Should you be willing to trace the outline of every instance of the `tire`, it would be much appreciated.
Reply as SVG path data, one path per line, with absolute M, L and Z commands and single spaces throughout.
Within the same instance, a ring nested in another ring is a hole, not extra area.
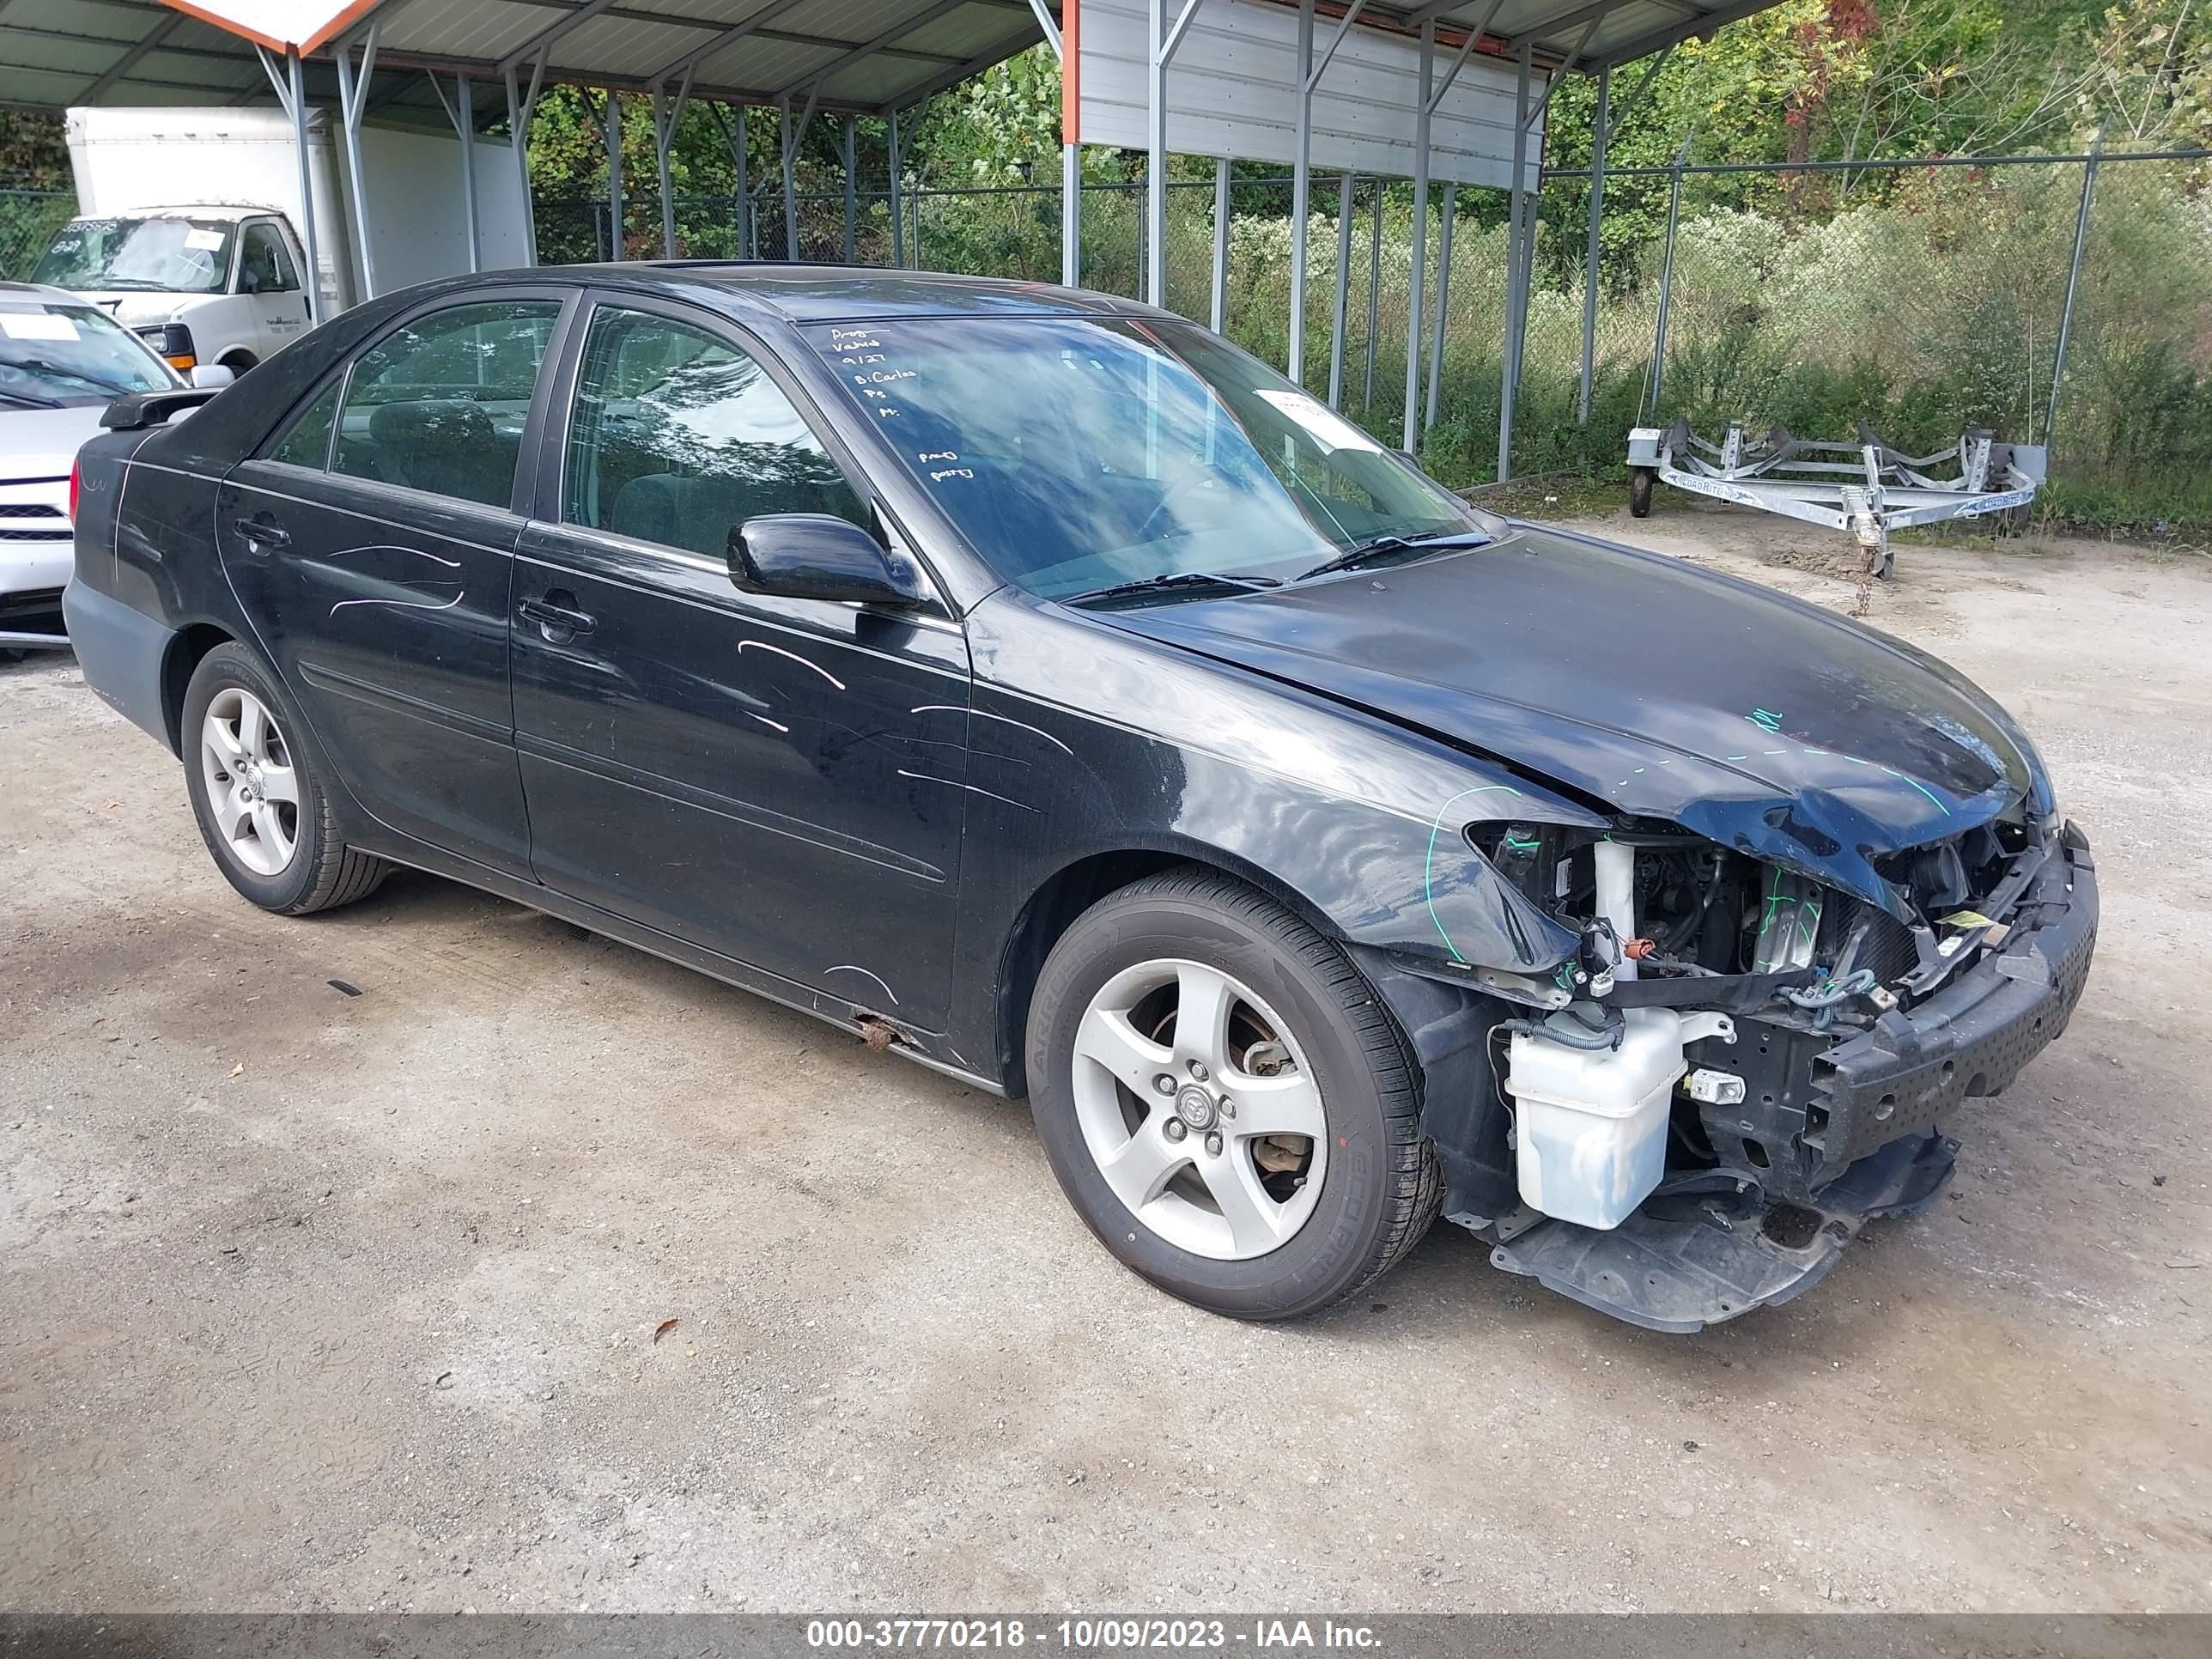
M 1640 520 L 1649 517 L 1651 508 L 1654 488 L 1656 474 L 1656 469 L 1644 467 L 1631 467 L 1629 474 L 1629 507 L 1632 517 Z
M 181 729 L 189 798 L 196 822 L 218 868 L 242 896 L 266 910 L 286 915 L 304 915 L 356 902 L 375 890 L 391 867 L 382 859 L 346 847 L 308 745 L 300 712 L 253 654 L 234 642 L 210 650 L 186 685 Z M 247 730 L 248 705 L 259 708 L 258 740 Z M 210 726 L 211 714 L 228 741 L 218 745 Z M 236 791 L 243 785 L 252 804 L 241 807 Z
M 1125 1266 L 1171 1294 L 1214 1313 L 1253 1321 L 1309 1315 L 1356 1293 L 1401 1260 L 1425 1233 L 1442 1204 L 1441 1175 L 1421 1128 L 1416 1066 L 1394 1019 L 1343 951 L 1276 902 L 1218 872 L 1188 866 L 1144 879 L 1102 900 L 1076 921 L 1048 954 L 1034 994 L 1024 1048 L 1033 1114 L 1056 1177 L 1086 1224 Z M 1214 1039 L 1180 1030 L 1184 1004 L 1218 982 L 1225 1016 L 1213 1023 L 1223 1064 L 1200 1071 L 1188 1063 Z M 1266 1134 L 1268 1124 L 1317 1127 L 1318 1135 Z M 1210 1081 L 1212 1109 L 1191 1099 L 1196 1078 Z M 1181 1085 L 1171 1097 L 1156 1087 L 1163 1071 Z

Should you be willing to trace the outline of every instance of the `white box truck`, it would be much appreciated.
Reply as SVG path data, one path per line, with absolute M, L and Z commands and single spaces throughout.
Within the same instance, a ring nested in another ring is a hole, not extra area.
M 143 337 L 180 370 L 210 362 L 241 373 L 311 326 L 299 167 L 292 123 L 278 111 L 192 108 L 85 108 L 70 110 L 66 131 L 81 213 L 57 233 L 35 270 L 34 280 L 82 293 Z M 361 135 L 371 258 L 380 293 L 468 270 L 469 249 L 457 138 L 366 126 Z M 308 143 L 319 268 L 313 275 L 326 319 L 353 303 L 366 291 L 344 146 L 335 124 L 311 110 Z M 529 240 L 520 182 L 508 146 L 479 141 L 472 147 L 480 264 L 487 270 L 529 263 Z

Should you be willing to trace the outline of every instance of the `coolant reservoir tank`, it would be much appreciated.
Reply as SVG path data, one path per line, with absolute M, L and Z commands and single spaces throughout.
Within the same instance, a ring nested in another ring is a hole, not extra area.
M 1618 1049 L 1587 1051 L 1522 1032 L 1511 1037 L 1507 1086 L 1516 1103 L 1517 1177 L 1523 1202 L 1544 1214 L 1596 1229 L 1615 1228 L 1651 1193 L 1663 1175 L 1672 1089 L 1686 1070 L 1684 1044 L 1715 1034 L 1734 1042 L 1733 1023 L 1723 1014 L 1632 1007 L 1623 1012 L 1624 1037 Z

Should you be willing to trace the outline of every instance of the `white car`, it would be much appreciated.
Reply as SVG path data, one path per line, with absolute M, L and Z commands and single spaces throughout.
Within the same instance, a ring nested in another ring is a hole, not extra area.
M 133 334 L 81 297 L 48 286 L 0 282 L 0 653 L 12 655 L 27 648 L 65 646 L 59 603 L 73 563 L 70 478 L 77 448 L 100 429 L 100 416 L 118 395 L 185 386 L 186 381 Z M 192 384 L 220 386 L 230 379 L 228 370 L 199 370 Z

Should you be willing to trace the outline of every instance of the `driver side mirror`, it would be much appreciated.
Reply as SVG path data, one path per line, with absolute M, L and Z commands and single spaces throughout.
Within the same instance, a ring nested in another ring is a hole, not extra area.
M 189 382 L 195 389 L 218 389 L 230 386 L 237 377 L 228 366 L 217 364 L 198 364 L 189 372 Z
M 249 265 L 241 267 L 239 276 L 239 290 L 242 295 L 257 295 L 261 291 L 262 284 L 259 274 L 253 267 Z
M 726 550 L 732 583 L 742 592 L 787 598 L 913 607 L 924 597 L 914 570 L 893 561 L 872 534 L 844 519 L 821 514 L 789 514 L 757 516 L 732 529 Z

